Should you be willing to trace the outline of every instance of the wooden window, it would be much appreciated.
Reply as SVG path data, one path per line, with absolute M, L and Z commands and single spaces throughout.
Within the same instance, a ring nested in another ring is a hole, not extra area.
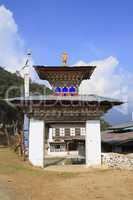
M 56 135 L 56 129 L 54 128 L 53 127 L 52 132 L 53 137 L 57 136 Z
M 60 128 L 60 136 L 65 136 L 65 128 Z
M 75 136 L 75 128 L 70 128 L 70 136 Z
M 85 135 L 86 134 L 85 129 L 86 128 L 80 128 L 80 133 L 81 135 Z

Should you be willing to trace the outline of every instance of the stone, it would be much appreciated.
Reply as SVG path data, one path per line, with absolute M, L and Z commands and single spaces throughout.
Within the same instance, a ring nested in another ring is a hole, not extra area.
M 119 169 L 126 169 L 133 170 L 133 154 L 126 154 L 110 153 L 102 153 L 102 164 L 103 164 L 110 168 Z

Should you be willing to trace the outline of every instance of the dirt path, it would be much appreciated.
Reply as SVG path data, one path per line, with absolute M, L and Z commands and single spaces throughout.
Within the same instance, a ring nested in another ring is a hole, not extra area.
M 8 149 L 0 149 L 0 200 L 63 200 L 92 200 L 96 199 L 109 200 L 133 200 L 133 171 L 109 170 L 105 169 L 99 170 L 95 170 L 83 168 L 76 166 L 75 168 L 70 166 L 61 167 L 55 166 L 49 167 L 44 170 L 34 168 L 25 163 L 18 159 L 16 155 Z

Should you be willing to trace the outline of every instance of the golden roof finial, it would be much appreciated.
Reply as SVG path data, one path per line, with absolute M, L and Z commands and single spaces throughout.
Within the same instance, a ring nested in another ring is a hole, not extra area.
M 62 55 L 62 61 L 63 65 L 67 65 L 68 55 L 65 51 Z

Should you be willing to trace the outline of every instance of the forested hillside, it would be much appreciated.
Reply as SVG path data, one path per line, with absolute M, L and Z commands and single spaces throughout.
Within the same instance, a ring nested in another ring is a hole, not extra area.
M 21 95 L 23 95 L 23 82 L 24 82 L 23 78 L 22 78 L 15 73 L 11 73 L 0 67 L 0 124 L 12 124 L 14 120 L 19 120 L 21 117 L 20 111 L 19 113 L 18 110 L 7 105 L 3 99 L 7 98 L 6 95 L 7 91 L 9 91 L 9 96 L 7 97 L 17 97 Z M 31 83 L 30 86 L 30 90 L 34 95 L 34 93 L 41 94 L 50 94 L 51 92 L 51 90 L 43 85 L 40 85 L 36 83 Z

